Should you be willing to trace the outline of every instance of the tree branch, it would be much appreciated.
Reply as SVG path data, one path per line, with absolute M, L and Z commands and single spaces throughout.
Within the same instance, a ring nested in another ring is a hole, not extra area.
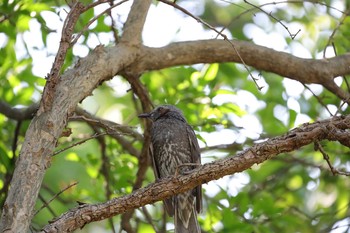
M 142 37 L 142 32 L 148 11 L 152 1 L 150 0 L 134 0 L 129 14 L 126 22 L 124 26 L 124 32 L 120 40 L 120 42 L 122 42 L 126 43 L 130 45 L 141 45 Z
M 39 103 L 35 103 L 26 108 L 21 109 L 17 108 L 14 108 L 4 101 L 1 101 L 0 99 L 0 113 L 11 119 L 19 121 L 27 120 L 32 119 L 39 106 Z
M 44 88 L 43 95 L 38 111 L 40 115 L 40 113 L 50 109 L 54 100 L 53 98 L 54 90 L 56 86 L 60 80 L 61 69 L 64 63 L 67 51 L 71 45 L 71 40 L 74 30 L 75 25 L 81 13 L 83 13 L 85 8 L 83 3 L 77 1 L 71 6 L 71 10 L 68 14 L 64 22 L 62 32 L 59 48 L 54 61 L 53 65 L 49 74 L 47 78 L 47 82 Z
M 113 199 L 107 202 L 99 204 L 88 204 L 77 207 L 63 214 L 48 225 L 43 228 L 41 232 L 49 233 L 60 232 L 70 232 L 82 227 L 88 223 L 108 218 L 125 212 L 132 209 L 136 208 L 162 200 L 179 193 L 192 189 L 197 186 L 233 173 L 241 172 L 249 168 L 255 164 L 259 164 L 279 154 L 296 150 L 306 145 L 322 140 L 336 140 L 332 133 L 335 128 L 348 136 L 349 134 L 347 130 L 350 129 L 350 115 L 342 117 L 334 117 L 323 121 L 319 121 L 311 124 L 305 124 L 281 136 L 273 138 L 261 143 L 256 144 L 249 149 L 239 153 L 235 156 L 231 156 L 211 163 L 206 164 L 194 170 L 189 175 L 180 175 L 176 177 L 171 177 L 163 179 L 144 188 L 139 189 L 128 195 Z
M 300 58 L 287 53 L 278 51 L 254 44 L 249 42 L 234 40 L 235 50 L 229 41 L 213 39 L 212 40 L 190 41 L 173 43 L 167 46 L 160 48 L 155 48 L 143 47 L 140 53 L 141 59 L 128 68 L 128 72 L 137 74 L 152 70 L 157 70 L 169 67 L 181 65 L 188 65 L 200 63 L 233 62 L 241 63 L 243 59 L 246 64 L 257 69 L 274 73 L 299 81 L 304 84 L 320 84 L 332 92 L 341 99 L 349 103 L 350 94 L 344 91 L 335 84 L 332 80 L 336 77 L 350 74 L 350 55 L 349 53 L 331 58 L 317 60 Z
M 142 135 L 133 129 L 133 127 L 128 126 L 119 124 L 111 121 L 99 118 L 88 112 L 78 107 L 75 112 L 75 115 L 69 118 L 69 120 L 84 121 L 88 123 L 89 124 L 103 128 L 108 134 L 118 134 L 130 136 L 136 139 L 137 140 L 142 141 L 143 139 Z
M 284 52 L 280 52 L 269 48 L 253 44 L 249 42 L 234 40 L 234 43 L 241 56 L 247 64 L 257 69 L 274 73 L 297 80 L 305 84 L 312 83 L 316 83 L 321 84 L 338 76 L 350 74 L 350 53 L 335 57 L 321 60 L 300 58 Z M 201 63 L 240 62 L 240 60 L 229 42 L 222 40 L 213 39 L 209 40 L 190 41 L 173 43 L 167 46 L 159 48 L 154 48 L 144 47 L 141 54 L 142 59 L 135 63 L 129 69 L 136 73 L 141 73 L 147 70 L 157 70 L 173 66 L 186 65 Z

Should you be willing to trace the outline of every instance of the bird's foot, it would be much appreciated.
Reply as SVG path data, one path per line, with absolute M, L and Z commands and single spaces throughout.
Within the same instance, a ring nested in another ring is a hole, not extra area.
M 176 168 L 175 172 L 175 176 L 176 178 L 179 174 L 184 175 L 190 174 L 193 168 L 194 170 L 194 168 L 199 166 L 202 164 L 192 163 L 183 163 L 185 164 L 178 165 Z M 190 167 L 190 169 L 181 169 L 185 167 Z

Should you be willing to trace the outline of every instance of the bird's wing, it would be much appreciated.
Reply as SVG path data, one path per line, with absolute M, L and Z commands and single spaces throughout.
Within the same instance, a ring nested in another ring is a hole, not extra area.
M 153 151 L 153 146 L 151 142 L 149 149 L 150 157 L 151 157 L 152 165 L 156 181 L 158 181 L 160 178 L 160 173 L 158 169 L 158 167 L 156 163 Z M 170 217 L 174 215 L 174 210 L 173 199 L 172 197 L 163 201 L 166 210 Z
M 151 142 L 149 149 L 150 157 L 151 157 L 152 165 L 154 173 L 156 180 L 156 181 L 160 179 L 160 175 L 159 173 L 158 166 L 156 164 L 153 151 L 153 146 Z
M 189 140 L 191 155 L 191 163 L 199 164 L 200 165 L 201 164 L 201 160 L 200 149 L 199 147 L 197 138 L 191 126 L 187 125 L 187 127 L 186 127 Z M 198 213 L 200 213 L 202 209 L 202 194 L 201 185 L 199 185 L 193 190 L 196 197 L 196 209 Z

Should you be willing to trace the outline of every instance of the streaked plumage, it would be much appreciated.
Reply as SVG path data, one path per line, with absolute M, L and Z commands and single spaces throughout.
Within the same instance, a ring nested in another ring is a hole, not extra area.
M 152 144 L 151 149 L 151 154 L 154 172 L 157 179 L 173 175 L 177 172 L 181 174 L 196 167 L 194 166 L 183 166 L 179 168 L 181 164 L 201 164 L 199 147 L 197 139 L 193 130 L 188 124 L 181 111 L 172 105 L 163 105 L 158 107 L 149 113 L 142 114 L 138 117 L 145 118 L 150 118 L 153 122 L 151 133 Z M 200 213 L 202 205 L 201 185 L 192 190 L 175 196 L 164 201 L 165 207 L 169 215 L 175 217 L 175 233 L 193 233 L 200 232 L 200 228 L 197 221 L 197 212 Z

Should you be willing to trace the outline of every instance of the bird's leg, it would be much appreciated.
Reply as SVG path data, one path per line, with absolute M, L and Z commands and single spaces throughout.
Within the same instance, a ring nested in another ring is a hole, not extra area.
M 183 163 L 185 164 L 181 164 L 176 167 L 175 173 L 175 177 L 176 177 L 180 174 L 185 175 L 190 174 L 192 169 L 190 170 L 182 171 L 181 168 L 186 167 L 192 166 L 197 167 L 201 165 L 202 164 L 194 163 Z

